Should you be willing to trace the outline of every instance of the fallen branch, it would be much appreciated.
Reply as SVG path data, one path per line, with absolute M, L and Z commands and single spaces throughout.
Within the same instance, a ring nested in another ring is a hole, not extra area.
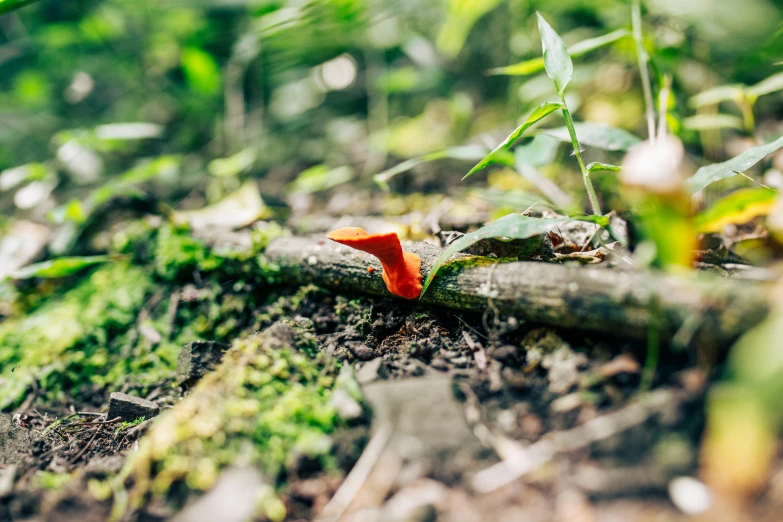
M 685 325 L 689 330 L 688 341 L 703 348 L 724 347 L 760 321 L 768 312 L 769 284 L 727 279 L 709 274 L 694 274 L 690 277 L 673 276 L 657 272 L 639 272 L 601 267 L 571 266 L 539 262 L 506 262 L 463 255 L 443 267 L 421 300 L 435 305 L 464 310 L 483 311 L 491 304 L 498 312 L 533 322 L 565 328 L 609 334 L 634 339 L 647 339 L 649 327 L 659 328 L 664 335 L 673 336 Z M 279 266 L 281 279 L 287 282 L 301 284 L 311 283 L 348 292 L 357 292 L 381 296 L 390 296 L 381 278 L 381 265 L 371 255 L 330 242 L 321 237 L 284 237 L 273 240 L 264 252 L 267 260 Z M 443 249 L 424 243 L 417 243 L 405 248 L 422 258 L 422 274 L 426 276 Z

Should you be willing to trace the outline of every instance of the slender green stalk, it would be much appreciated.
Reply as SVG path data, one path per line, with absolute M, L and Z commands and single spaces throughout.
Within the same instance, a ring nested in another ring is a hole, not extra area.
M 671 94 L 671 86 L 672 80 L 671 76 L 667 74 L 664 77 L 663 83 L 659 92 L 658 101 L 658 127 L 657 138 L 662 140 L 666 135 L 668 126 L 667 121 L 668 108 Z
M 633 34 L 636 45 L 637 56 L 640 70 L 641 80 L 645 102 L 645 111 L 648 129 L 648 136 L 650 141 L 655 141 L 655 112 L 651 84 L 648 67 L 648 56 L 644 48 L 643 41 L 641 10 L 640 0 L 633 0 L 632 7 L 632 22 Z
M 660 330 L 658 320 L 657 304 L 650 318 L 650 322 L 648 326 L 647 354 L 641 377 L 640 387 L 640 391 L 646 392 L 651 389 L 657 368 L 660 352 Z
M 756 99 L 749 100 L 747 95 L 743 95 L 741 99 L 738 103 L 742 116 L 744 126 L 747 133 L 752 136 L 755 134 L 755 118 L 753 110 L 753 103 Z
M 576 158 L 577 158 L 591 205 L 592 209 L 594 215 L 602 215 L 599 203 L 593 186 L 581 154 L 581 149 L 576 134 L 572 118 L 563 95 L 559 96 L 564 106 L 562 110 L 566 126 L 570 136 Z

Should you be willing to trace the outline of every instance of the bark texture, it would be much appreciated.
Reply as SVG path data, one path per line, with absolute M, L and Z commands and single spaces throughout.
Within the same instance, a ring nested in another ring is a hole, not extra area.
M 457 255 L 442 268 L 421 300 L 435 305 L 464 310 L 483 311 L 489 307 L 522 320 L 564 328 L 603 333 L 645 341 L 651 328 L 658 328 L 663 338 L 676 334 L 683 343 L 705 348 L 725 346 L 764 318 L 768 312 L 770 284 L 728 279 L 710 274 L 695 274 L 683 277 L 660 273 L 608 269 L 601 266 L 572 266 L 538 262 L 499 262 L 493 259 Z M 321 237 L 284 237 L 272 241 L 265 253 L 267 259 L 280 267 L 280 279 L 294 283 L 311 283 L 345 292 L 359 292 L 372 295 L 390 296 L 382 280 L 380 263 L 373 256 L 331 242 Z M 422 257 L 422 273 L 425 278 L 443 249 L 427 244 L 417 243 L 403 248 Z

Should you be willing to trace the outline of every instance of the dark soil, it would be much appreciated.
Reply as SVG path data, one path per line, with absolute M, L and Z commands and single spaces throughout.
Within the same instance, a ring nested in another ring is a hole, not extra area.
M 338 295 L 312 287 L 252 313 L 262 326 L 282 317 L 312 319 L 321 351 L 355 365 L 357 380 L 365 386 L 374 382 L 451 377 L 459 410 L 484 447 L 467 458 L 451 459 L 448 453 L 424 465 L 411 456 L 398 457 L 399 464 L 379 466 L 355 500 L 385 520 L 647 520 L 679 520 L 681 516 L 668 499 L 667 487 L 673 477 L 696 475 L 698 447 L 703 431 L 705 389 L 709 378 L 683 355 L 663 353 L 652 387 L 669 395 L 666 411 L 653 410 L 626 429 L 560 452 L 522 479 L 481 496 L 468 486 L 476 474 L 530 445 L 627 407 L 643 395 L 643 347 L 546 329 L 492 314 L 491 306 L 483 316 L 433 308 L 418 303 Z M 126 425 L 98 413 L 107 395 L 96 390 L 95 399 L 42 409 L 33 402 L 13 420 L 36 435 L 30 452 L 16 467 L 16 489 L 10 494 L 0 491 L 0 520 L 23 520 L 40 515 L 42 520 L 103 520 L 110 506 L 86 493 L 90 480 L 116 474 L 149 423 Z M 289 477 L 280 494 L 289 512 L 287 520 L 311 520 L 322 510 L 356 462 L 376 426 L 371 429 L 366 415 L 334 436 L 339 469 L 327 471 L 300 466 L 301 473 Z M 175 403 L 182 394 L 165 382 L 146 396 L 165 409 Z M 41 486 L 42 473 L 75 472 L 68 485 L 51 491 Z M 442 409 L 438 405 L 414 406 L 412 416 L 419 415 L 423 426 Z M 761 517 L 779 498 L 772 491 L 757 509 Z M 172 513 L 150 509 L 146 519 L 165 519 Z

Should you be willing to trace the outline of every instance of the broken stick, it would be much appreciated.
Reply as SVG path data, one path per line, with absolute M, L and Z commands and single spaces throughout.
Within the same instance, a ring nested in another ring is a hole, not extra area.
M 458 255 L 441 269 L 421 300 L 426 303 L 463 310 L 483 311 L 489 307 L 522 320 L 563 328 L 614 335 L 631 339 L 645 340 L 651 328 L 657 328 L 664 337 L 680 332 L 678 338 L 707 349 L 724 347 L 762 320 L 768 312 L 770 284 L 728 279 L 712 274 L 695 273 L 687 277 L 648 271 L 632 271 L 593 266 L 572 266 L 541 262 L 500 262 L 495 259 L 463 255 Z M 371 255 L 329 242 L 321 237 L 282 237 L 272 241 L 263 255 L 280 268 L 280 278 L 285 282 L 301 284 L 309 283 L 346 292 L 356 292 L 380 296 L 391 296 L 382 281 L 380 263 Z M 424 243 L 416 243 L 404 248 L 421 256 L 422 274 L 426 277 L 443 249 Z

